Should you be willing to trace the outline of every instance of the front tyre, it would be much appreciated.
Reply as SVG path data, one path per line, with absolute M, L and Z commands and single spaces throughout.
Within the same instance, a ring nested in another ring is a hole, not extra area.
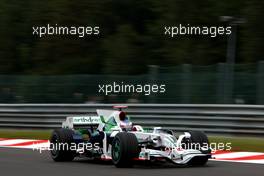
M 67 161 L 71 161 L 74 159 L 75 155 L 75 151 L 71 151 L 70 147 L 73 142 L 73 136 L 74 132 L 72 130 L 63 128 L 61 129 L 57 129 L 53 131 L 51 136 L 50 139 L 50 153 L 53 160 L 59 162 Z
M 199 148 L 195 148 L 193 149 L 200 150 L 203 154 L 207 154 L 208 156 L 202 156 L 194 157 L 189 163 L 190 165 L 197 166 L 202 166 L 206 164 L 208 160 L 209 157 L 207 157 L 211 154 L 211 149 L 208 147 L 210 146 L 208 138 L 204 132 L 200 131 L 190 131 L 191 137 L 190 141 L 193 147 L 194 146 Z M 202 149 L 202 147 L 206 147 L 208 149 Z
M 111 154 L 112 152 L 112 160 L 115 166 L 118 167 L 132 167 L 134 162 L 133 163 L 133 159 L 138 157 L 139 156 L 138 141 L 135 135 L 131 133 L 121 132 L 117 134 L 113 140 L 112 145 L 112 149 Z

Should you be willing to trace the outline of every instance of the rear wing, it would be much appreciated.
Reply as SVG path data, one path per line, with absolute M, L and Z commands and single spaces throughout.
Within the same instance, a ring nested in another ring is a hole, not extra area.
M 62 124 L 62 128 L 67 128 L 72 129 L 76 127 L 93 126 L 98 126 L 98 125 L 103 122 L 101 122 L 101 118 L 98 116 L 71 116 L 73 117 L 68 117 L 67 116 L 66 121 L 65 120 Z

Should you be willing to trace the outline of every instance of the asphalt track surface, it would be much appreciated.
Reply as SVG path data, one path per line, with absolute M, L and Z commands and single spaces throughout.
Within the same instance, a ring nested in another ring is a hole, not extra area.
M 69 176 L 79 176 L 77 175 L 87 176 L 91 175 L 96 176 L 105 176 L 103 175 L 112 176 L 157 176 L 210 176 L 264 176 L 264 165 L 260 164 L 253 164 L 237 163 L 214 161 L 209 161 L 207 165 L 202 167 L 176 167 L 170 164 L 164 165 L 153 165 L 149 166 L 145 165 L 137 165 L 132 168 L 116 168 L 109 162 L 97 162 L 95 163 L 87 160 L 81 159 L 70 162 L 62 162 L 64 163 L 53 162 L 49 156 L 49 153 L 46 151 L 40 154 L 38 151 L 33 151 L 29 149 L 0 148 L 0 175 L 3 176 Z

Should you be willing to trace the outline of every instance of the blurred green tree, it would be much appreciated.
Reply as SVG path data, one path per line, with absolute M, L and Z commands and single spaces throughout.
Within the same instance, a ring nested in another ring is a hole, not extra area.
M 147 65 L 176 65 L 184 63 L 199 65 L 207 65 L 225 61 L 227 37 L 221 36 L 214 38 L 203 36 L 181 36 L 171 39 L 163 35 L 164 26 L 182 24 L 216 26 L 223 25 L 219 20 L 219 16 L 226 15 L 247 18 L 247 23 L 240 26 L 238 32 L 237 63 L 244 63 L 256 62 L 264 59 L 262 55 L 264 34 L 263 13 L 264 3 L 256 0 L 247 1 L 207 0 L 201 1 L 167 0 L 163 1 L 145 0 L 108 0 L 100 1 L 96 0 L 82 1 L 61 0 L 43 1 L 26 0 L 22 1 L 8 0 L 0 0 L 0 74 L 99 74 L 103 73 L 132 74 L 138 74 L 147 72 Z M 40 38 L 32 35 L 32 26 L 44 26 L 48 24 L 64 26 L 91 26 L 96 25 L 100 26 L 100 36 L 82 38 L 65 36 L 47 36 Z

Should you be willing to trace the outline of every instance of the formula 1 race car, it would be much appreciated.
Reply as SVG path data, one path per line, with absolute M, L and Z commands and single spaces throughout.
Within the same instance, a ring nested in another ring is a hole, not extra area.
M 210 157 L 211 159 L 211 151 L 209 147 L 209 142 L 207 137 L 202 131 L 190 131 L 178 136 L 177 137 L 173 131 L 159 127 L 155 127 L 152 129 L 144 129 L 139 125 L 133 125 L 130 119 L 122 109 L 126 107 L 118 106 L 116 110 L 97 110 L 98 116 L 79 116 L 67 117 L 66 121 L 62 123 L 62 128 L 54 130 L 50 139 L 50 150 L 51 156 L 54 161 L 71 161 L 76 157 L 86 157 L 91 159 L 112 160 L 112 161 L 116 167 L 131 167 L 134 163 L 135 160 L 144 160 L 152 162 L 158 161 L 171 162 L 178 165 L 205 165 Z M 59 147 L 61 143 L 63 143 L 63 147 Z M 64 147 L 67 145 L 71 147 Z

